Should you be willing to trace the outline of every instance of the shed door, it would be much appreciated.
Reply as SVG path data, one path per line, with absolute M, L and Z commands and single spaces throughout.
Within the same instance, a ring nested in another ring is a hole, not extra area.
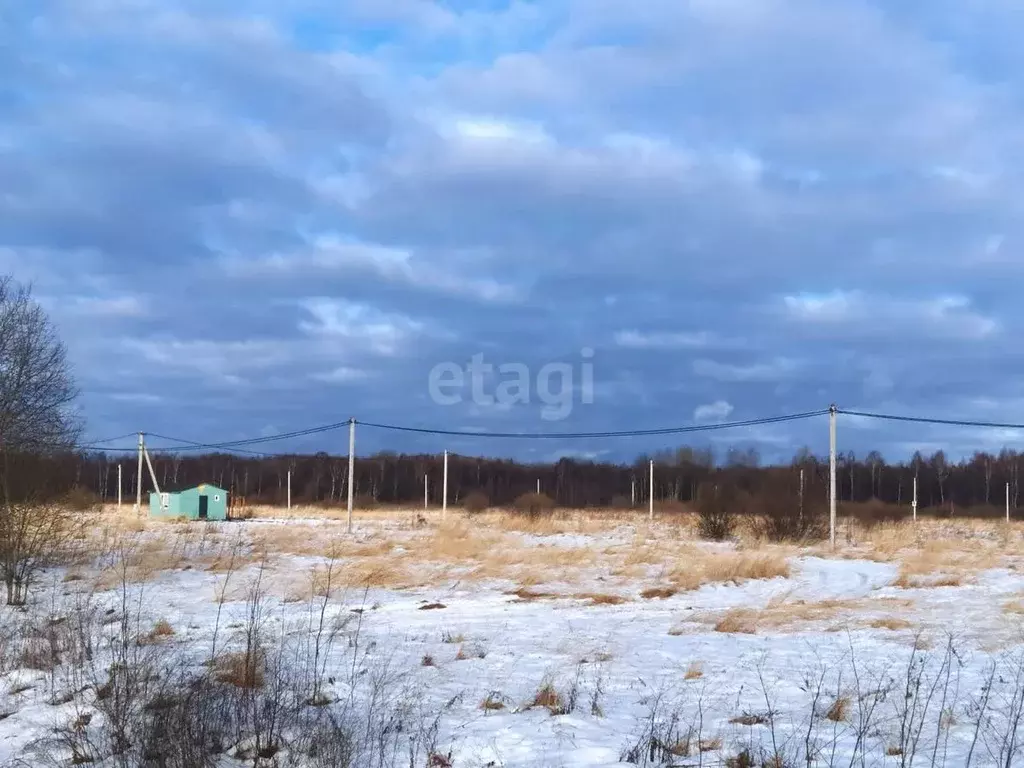
M 208 519 L 209 496 L 204 495 L 199 496 L 199 514 L 198 516 L 200 520 L 204 520 Z

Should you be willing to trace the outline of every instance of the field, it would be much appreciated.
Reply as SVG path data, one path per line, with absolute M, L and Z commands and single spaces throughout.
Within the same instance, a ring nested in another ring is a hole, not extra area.
M 745 527 L 731 544 L 701 543 L 690 514 L 664 515 L 654 521 L 622 513 L 566 512 L 535 520 L 496 513 L 441 515 L 404 510 L 360 512 L 350 537 L 341 518 L 315 510 L 262 510 L 252 520 L 220 524 L 150 523 L 110 510 L 95 514 L 77 562 L 45 572 L 27 609 L 0 608 L 0 765 L 454 766 L 758 765 L 1014 765 L 1023 761 L 1018 724 L 1024 716 L 1024 530 L 1017 524 L 955 520 L 861 526 L 844 520 L 839 547 L 770 545 Z

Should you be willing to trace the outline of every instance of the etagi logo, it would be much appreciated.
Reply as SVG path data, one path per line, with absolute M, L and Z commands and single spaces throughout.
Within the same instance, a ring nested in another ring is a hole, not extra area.
M 497 405 L 501 406 L 528 405 L 534 402 L 542 403 L 541 418 L 547 421 L 559 421 L 570 417 L 578 396 L 580 404 L 594 404 L 593 348 L 582 348 L 578 363 L 560 362 L 548 363 L 537 369 L 535 377 L 528 365 L 523 363 L 504 363 L 497 365 L 485 361 L 482 353 L 474 355 L 465 367 L 453 362 L 442 362 L 432 368 L 428 377 L 428 386 L 431 399 L 436 404 L 449 406 L 465 402 L 467 387 L 470 402 L 484 407 Z M 493 392 L 487 390 L 488 384 L 494 382 Z

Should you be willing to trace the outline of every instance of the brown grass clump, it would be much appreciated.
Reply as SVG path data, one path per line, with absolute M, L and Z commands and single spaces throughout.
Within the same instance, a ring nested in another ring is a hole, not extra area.
M 700 740 L 699 745 L 699 751 L 702 753 L 721 750 L 724 741 L 719 737 L 713 738 Z
M 825 714 L 825 718 L 833 722 L 843 722 L 847 720 L 851 702 L 849 697 L 845 696 L 840 696 L 833 702 Z
M 680 589 L 688 591 L 697 589 L 705 584 L 721 582 L 739 584 L 749 580 L 755 580 L 777 578 L 788 578 L 792 573 L 787 559 L 780 552 L 709 552 L 700 548 L 690 547 L 680 554 L 676 564 L 667 575 L 670 581 Z
M 767 724 L 770 720 L 769 715 L 757 713 L 743 713 L 742 715 L 732 718 L 729 723 L 747 726 L 762 725 Z
M 482 659 L 486 658 L 487 653 L 482 647 L 475 645 L 461 646 L 455 657 L 456 660 Z
M 587 601 L 589 605 L 620 605 L 629 602 L 626 598 L 618 595 L 601 593 L 580 593 L 572 595 L 572 599 Z
M 263 687 L 265 675 L 263 654 L 253 653 L 236 652 L 223 654 L 215 662 L 215 677 L 220 682 L 232 685 L 239 688 L 252 689 Z
M 176 633 L 170 623 L 165 620 L 160 619 L 146 635 L 146 639 L 151 642 L 155 642 L 172 636 Z
M 885 629 L 893 631 L 910 628 L 913 624 L 906 620 L 895 617 L 876 618 L 870 622 L 869 627 L 877 629 Z
M 1001 553 L 986 544 L 970 540 L 958 541 L 940 541 L 928 542 L 922 549 L 905 557 L 901 563 L 898 576 L 893 585 L 902 588 L 930 588 L 959 586 L 968 581 L 978 572 L 997 567 L 1001 562 Z
M 736 608 L 722 613 L 697 614 L 695 620 L 713 624 L 715 631 L 729 633 L 754 634 L 760 629 L 783 629 L 796 624 L 836 620 L 843 622 L 836 629 L 849 622 L 856 613 L 867 610 L 877 609 L 880 605 L 893 606 L 909 606 L 912 601 L 887 598 L 868 600 L 853 600 L 833 599 L 814 602 L 799 600 L 791 601 L 786 594 L 772 599 L 763 609 Z M 675 633 L 683 634 L 681 629 Z
M 496 692 L 491 692 L 484 700 L 481 704 L 480 708 L 486 712 L 491 711 L 499 711 L 504 710 L 506 706 L 501 695 Z
M 672 597 L 678 593 L 677 589 L 673 587 L 656 587 L 643 590 L 641 593 L 641 597 L 645 599 L 667 599 Z
M 432 656 L 426 653 L 422 658 L 421 662 L 421 666 L 426 667 L 432 667 L 436 666 L 435 662 Z
M 693 680 L 702 678 L 704 674 L 703 666 L 699 661 L 690 663 L 684 676 L 684 680 Z
M 490 505 L 490 501 L 486 494 L 481 491 L 473 491 L 466 496 L 462 502 L 463 509 L 470 514 L 478 514 L 486 511 Z
M 563 715 L 569 712 L 564 698 L 554 687 L 550 682 L 546 682 L 538 689 L 529 708 L 534 708 L 541 707 L 546 709 L 553 715 Z
M 1004 603 L 1003 608 L 1003 612 L 1005 613 L 1017 615 L 1024 615 L 1024 600 L 1020 599 L 1017 599 Z
M 714 631 L 719 633 L 740 634 L 756 634 L 757 626 L 757 612 L 745 609 L 734 609 L 729 611 L 720 619 L 714 624 Z

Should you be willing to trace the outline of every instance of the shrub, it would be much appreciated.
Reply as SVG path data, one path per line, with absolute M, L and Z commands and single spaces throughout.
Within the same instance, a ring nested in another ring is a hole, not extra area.
M 699 518 L 698 529 L 701 537 L 710 540 L 721 541 L 730 537 L 733 531 L 735 521 L 734 516 L 739 510 L 740 501 L 739 494 L 733 485 L 722 485 L 704 484 L 699 488 L 697 509 Z
M 263 687 L 265 676 L 265 657 L 261 651 L 247 653 L 243 652 L 236 652 L 224 654 L 216 660 L 215 671 L 217 681 L 244 689 L 254 689 Z
M 759 517 L 760 532 L 771 541 L 783 541 L 802 542 L 824 538 L 827 532 L 826 504 L 823 499 L 805 496 L 802 503 L 794 479 L 788 476 L 778 475 L 766 478 L 757 495 L 751 498 L 751 505 Z
M 532 493 L 527 493 L 519 496 L 515 501 L 513 505 L 513 511 L 534 518 L 551 513 L 555 506 L 553 500 L 544 494 Z
M 481 491 L 473 491 L 466 496 L 463 500 L 462 506 L 467 513 L 474 514 L 486 511 L 490 505 L 490 501 L 486 494 Z
M 632 508 L 631 500 L 623 495 L 617 495 L 611 498 L 609 506 L 613 509 L 624 510 Z

